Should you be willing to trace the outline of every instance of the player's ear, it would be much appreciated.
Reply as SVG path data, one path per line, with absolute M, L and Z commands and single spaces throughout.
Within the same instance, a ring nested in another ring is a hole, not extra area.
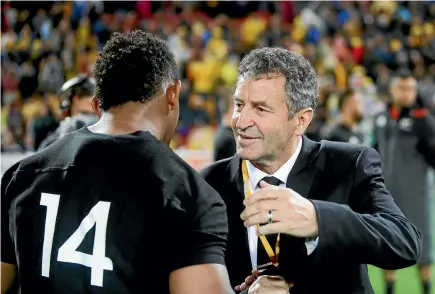
M 91 100 L 91 104 L 95 114 L 99 117 L 97 118 L 101 118 L 101 110 L 98 99 L 97 100 L 96 96 L 93 96 Z
M 181 82 L 182 81 L 178 80 L 174 83 L 176 84 L 169 85 L 166 91 L 166 95 L 169 107 L 170 107 L 170 110 L 177 108 L 179 101 L 179 97 L 181 89 Z

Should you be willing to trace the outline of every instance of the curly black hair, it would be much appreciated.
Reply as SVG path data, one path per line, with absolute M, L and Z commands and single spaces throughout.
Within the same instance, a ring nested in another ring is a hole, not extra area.
M 130 102 L 138 102 L 145 103 L 151 100 L 170 83 L 174 82 L 178 79 L 177 74 L 177 67 L 174 55 L 164 41 L 149 33 L 138 30 L 124 33 L 113 33 L 110 39 L 99 54 L 94 70 L 94 74 L 96 85 L 95 94 L 99 102 L 100 107 L 105 110 Z

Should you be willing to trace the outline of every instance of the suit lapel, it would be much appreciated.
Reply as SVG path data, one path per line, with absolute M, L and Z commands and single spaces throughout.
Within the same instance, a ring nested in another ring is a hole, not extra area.
M 287 181 L 286 186 L 294 190 L 302 196 L 310 199 L 310 194 L 311 190 L 315 185 L 315 183 L 318 178 L 319 171 L 321 171 L 323 164 L 318 158 L 320 147 L 321 144 L 313 141 L 309 139 L 305 136 L 302 136 L 302 149 L 288 177 Z

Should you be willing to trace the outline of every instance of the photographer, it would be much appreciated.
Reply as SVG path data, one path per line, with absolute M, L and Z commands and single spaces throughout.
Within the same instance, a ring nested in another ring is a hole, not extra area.
M 73 131 L 92 124 L 96 122 L 98 119 L 94 113 L 91 105 L 91 101 L 95 88 L 95 80 L 92 78 L 85 75 L 80 75 L 67 81 L 61 88 L 58 93 L 61 98 L 61 110 L 63 119 L 56 131 L 47 137 L 39 146 L 38 151 L 43 149 L 65 135 Z

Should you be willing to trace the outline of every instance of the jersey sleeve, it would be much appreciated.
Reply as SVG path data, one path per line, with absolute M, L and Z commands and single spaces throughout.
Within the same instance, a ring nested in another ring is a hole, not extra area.
M 12 167 L 8 169 L 2 177 L 1 184 L 1 262 L 15 265 L 17 264 L 13 241 L 10 233 L 9 226 L 10 222 L 9 213 L 13 196 L 11 192 L 13 184 L 15 180 L 14 173 L 18 165 L 18 163 Z
M 169 255 L 166 259 L 169 264 L 169 272 L 185 267 L 200 264 L 225 264 L 225 253 L 228 228 L 226 209 L 225 204 L 219 194 L 200 177 L 198 173 L 196 175 L 183 180 L 189 182 L 177 186 L 178 191 L 173 191 L 180 196 L 175 197 L 170 200 L 169 211 L 171 215 L 166 216 L 170 219 L 169 226 L 170 233 L 168 248 Z

